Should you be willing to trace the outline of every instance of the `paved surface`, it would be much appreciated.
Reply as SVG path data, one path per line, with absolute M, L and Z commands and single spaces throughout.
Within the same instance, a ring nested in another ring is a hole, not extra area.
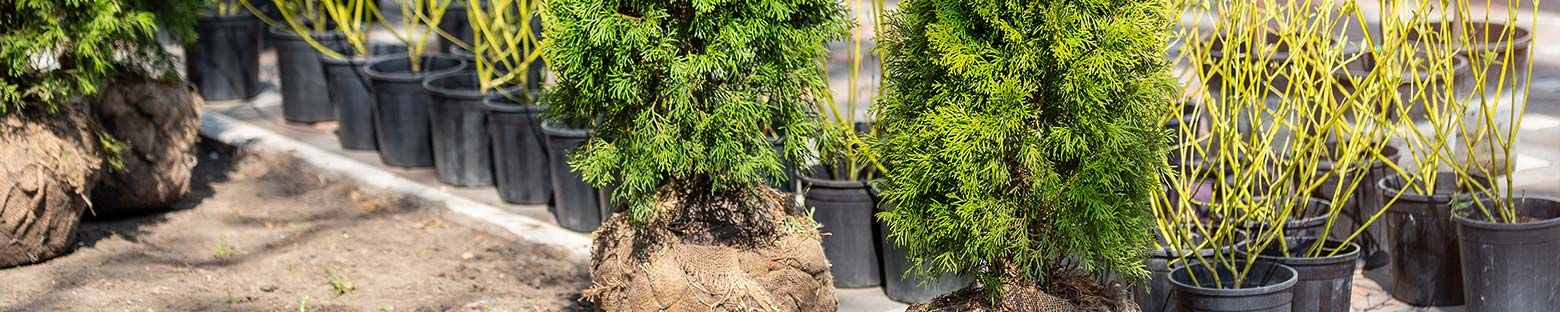
M 374 152 L 341 150 L 333 134 L 334 123 L 307 125 L 289 124 L 281 120 L 280 97 L 276 90 L 274 52 L 262 55 L 262 78 L 270 87 L 264 94 L 250 101 L 208 102 L 208 109 L 284 135 L 324 150 L 419 183 L 441 189 L 464 198 L 501 208 L 504 212 L 556 224 L 544 205 L 510 205 L 502 202 L 492 188 L 455 188 L 439 184 L 432 169 L 402 169 L 383 166 Z M 1527 193 L 1560 196 L 1560 40 L 1560 33 L 1541 33 L 1535 39 L 1535 70 L 1529 107 L 1522 129 L 1524 133 L 1519 141 L 1516 178 L 1518 188 Z M 1391 285 L 1382 285 L 1371 277 L 1384 280 L 1385 272 L 1356 272 L 1354 293 L 1354 311 L 1462 311 L 1458 307 L 1440 308 L 1415 308 L 1390 299 L 1385 290 Z M 877 288 L 838 290 L 842 311 L 902 311 L 905 305 L 890 300 Z M 1546 10 L 1534 15 L 1523 15 L 1527 18 L 1538 18 L 1541 29 L 1557 29 L 1552 26 L 1560 26 L 1560 10 L 1551 11 Z M 849 71 L 846 66 L 831 66 L 835 89 L 844 92 Z M 858 94 L 870 95 L 876 82 L 864 78 L 857 90 Z M 838 100 L 842 115 L 850 111 L 842 95 Z M 868 60 L 862 68 L 868 71 L 875 70 L 874 60 Z M 859 116 L 866 116 L 866 110 L 863 104 L 854 108 Z M 844 65 L 845 57 L 835 57 L 835 64 Z
M 206 110 L 228 116 L 248 124 L 274 132 L 327 152 L 335 154 L 360 164 L 398 176 L 402 178 L 447 192 L 463 198 L 499 208 L 505 214 L 521 216 L 556 225 L 556 221 L 544 205 L 516 205 L 504 203 L 492 187 L 470 188 L 452 187 L 438 183 L 433 168 L 415 169 L 405 169 L 386 166 L 381 163 L 376 152 L 368 151 L 350 151 L 341 148 L 333 132 L 336 125 L 332 123 L 322 123 L 306 125 L 285 122 L 282 118 L 281 105 L 277 84 L 274 52 L 269 51 L 262 54 L 262 80 L 267 85 L 265 92 L 255 98 L 245 101 L 224 101 L 207 103 Z M 882 311 L 903 311 L 907 305 L 890 300 L 879 287 L 859 289 L 837 289 L 841 311 L 877 312 Z M 583 236 L 590 233 L 578 233 Z

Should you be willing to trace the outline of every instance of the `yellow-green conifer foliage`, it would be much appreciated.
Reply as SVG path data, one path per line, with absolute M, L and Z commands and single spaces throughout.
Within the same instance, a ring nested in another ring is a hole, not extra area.
M 542 9 L 544 28 L 542 45 L 546 63 L 558 74 L 557 85 L 547 93 L 548 118 L 575 126 L 590 127 L 596 132 L 587 145 L 570 157 L 573 168 L 596 186 L 615 186 L 613 199 L 628 204 L 631 220 L 640 225 L 654 218 L 654 196 L 666 186 L 724 196 L 748 196 L 763 182 L 784 178 L 783 161 L 799 162 L 813 157 L 802 139 L 787 140 L 783 155 L 777 153 L 766 136 L 766 128 L 791 138 L 813 138 L 821 131 L 816 109 L 828 92 L 821 65 L 827 52 L 826 41 L 842 37 L 847 25 L 843 4 L 835 0 L 551 0 Z
M 903 0 L 899 11 L 891 15 L 881 48 L 885 63 L 885 92 L 875 109 L 885 137 L 879 151 L 890 171 L 882 189 L 888 211 L 879 215 L 889 226 L 893 242 L 905 247 L 914 261 L 929 260 L 924 268 L 932 272 L 968 272 L 998 293 L 1005 282 L 1045 283 L 1052 277 L 1074 268 L 1097 274 L 1113 271 L 1134 279 L 1148 276 L 1142 262 L 1151 244 L 1150 193 L 1161 189 L 1158 176 L 1164 172 L 1167 134 L 1159 130 L 1158 117 L 1172 105 L 1169 96 L 1175 85 L 1169 77 L 1165 51 L 1171 23 L 1163 0 Z
M 194 40 L 193 25 L 201 0 L 11 0 L 0 2 L 0 115 L 35 107 L 51 112 L 58 109 L 57 104 L 73 97 L 93 94 L 104 80 L 114 74 L 149 64 L 171 69 L 168 57 L 155 40 L 159 26 L 170 34 L 185 40 Z

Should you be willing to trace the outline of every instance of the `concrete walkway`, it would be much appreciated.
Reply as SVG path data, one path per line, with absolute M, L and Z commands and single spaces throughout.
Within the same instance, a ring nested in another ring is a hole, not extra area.
M 372 180 L 393 177 L 399 182 L 392 184 L 409 189 L 426 189 L 429 195 L 470 206 L 481 213 L 473 215 L 473 222 L 485 222 L 512 233 L 539 231 L 543 236 L 516 235 L 521 238 L 568 245 L 570 249 L 577 250 L 579 241 L 588 242 L 588 233 L 567 232 L 558 227 L 545 206 L 504 204 L 492 188 L 454 188 L 437 183 L 433 169 L 400 169 L 382 165 L 374 152 L 342 150 L 333 135 L 334 123 L 307 125 L 290 124 L 282 121 L 279 95 L 276 90 L 275 57 L 273 51 L 262 55 L 262 80 L 271 87 L 261 95 L 251 100 L 207 103 L 206 113 L 238 127 L 270 134 L 289 141 L 286 145 L 311 149 L 312 152 L 298 154 L 303 157 L 328 158 L 330 162 L 344 165 L 327 168 Z M 1535 40 L 1535 65 L 1530 103 L 1522 129 L 1524 133 L 1519 141 L 1516 178 L 1517 186 L 1524 193 L 1560 196 L 1560 43 L 1560 32 L 1540 32 Z M 1382 278 L 1386 272 L 1356 272 L 1353 311 L 1461 311 L 1461 308 L 1415 308 L 1390 299 L 1385 290 L 1391 285 L 1382 285 L 1370 277 Z M 842 311 L 902 311 L 906 305 L 889 300 L 878 288 L 838 290 Z M 1540 29 L 1560 29 L 1560 12 L 1542 12 L 1528 17 L 1539 19 Z M 845 80 L 845 70 L 831 70 L 836 82 Z M 858 92 L 868 95 L 872 82 L 864 81 Z M 856 107 L 859 113 L 865 114 L 865 107 Z M 836 89 L 845 89 L 842 83 L 836 83 Z

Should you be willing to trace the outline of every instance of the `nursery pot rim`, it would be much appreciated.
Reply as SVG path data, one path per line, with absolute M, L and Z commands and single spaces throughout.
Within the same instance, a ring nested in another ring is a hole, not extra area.
M 798 177 L 804 184 L 809 186 L 836 189 L 864 189 L 869 188 L 869 180 L 838 180 L 830 178 L 822 178 L 814 177 L 810 174 L 799 174 Z
M 1348 87 L 1353 88 L 1354 86 L 1353 82 L 1356 77 L 1363 77 L 1369 75 L 1373 69 L 1357 68 L 1360 66 L 1344 66 L 1342 70 L 1337 71 L 1333 73 L 1334 78 L 1338 80 Z M 1461 79 L 1469 73 L 1472 65 L 1470 60 L 1465 56 L 1461 54 L 1452 55 L 1453 66 L 1452 71 L 1454 74 L 1451 79 L 1456 80 Z M 1413 74 L 1405 73 L 1400 77 L 1399 82 L 1404 83 L 1413 83 L 1418 80 L 1431 79 L 1437 82 L 1444 82 L 1445 78 L 1439 75 L 1434 75 L 1424 70 L 1420 70 Z M 1418 57 L 1423 60 L 1423 55 Z M 1363 60 L 1363 58 L 1355 61 L 1356 62 Z
M 482 99 L 484 109 L 491 111 L 505 113 L 538 113 L 545 109 L 542 106 L 530 103 L 518 103 L 512 99 L 502 94 L 489 94 Z
M 213 14 L 201 13 L 196 16 L 198 22 L 211 22 L 227 24 L 233 23 L 258 21 L 258 18 L 246 11 L 244 13 L 236 14 Z
M 1269 255 L 1269 250 L 1281 246 L 1274 243 L 1269 244 L 1264 250 L 1257 254 L 1258 259 L 1272 261 L 1282 264 L 1287 264 L 1304 265 L 1309 266 L 1335 264 L 1355 261 L 1362 249 L 1357 243 L 1351 242 L 1343 246 L 1346 251 L 1332 256 L 1310 257 L 1297 257 L 1293 256 Z M 1286 238 L 1285 240 L 1291 242 L 1300 242 L 1309 243 L 1314 242 L 1320 238 L 1313 236 L 1303 236 L 1301 237 Z M 1236 251 L 1242 254 L 1249 254 L 1245 247 L 1249 245 L 1250 241 L 1246 241 L 1240 243 Z M 1332 239 L 1326 239 L 1323 246 L 1335 246 L 1344 242 Z
M 593 131 L 587 129 L 563 127 L 555 125 L 551 120 L 542 122 L 541 126 L 543 133 L 548 135 L 569 138 L 588 138 Z
M 467 60 L 475 60 L 476 55 L 474 51 L 468 50 L 457 45 L 452 45 L 447 48 L 446 49 L 445 53 L 451 56 Z
M 1383 144 L 1380 154 L 1389 160 L 1397 161 L 1401 156 L 1397 148 L 1388 144 Z M 1316 171 L 1332 170 L 1337 163 L 1331 159 L 1323 158 L 1318 161 Z M 1378 169 L 1386 166 L 1386 162 L 1381 159 L 1373 159 L 1370 168 L 1373 169 Z M 1369 183 L 1368 181 L 1364 181 L 1365 183 Z
M 433 93 L 440 96 L 465 100 L 483 100 L 491 94 L 500 93 L 507 91 L 510 93 L 520 89 L 518 86 L 512 86 L 500 88 L 486 92 L 479 91 L 477 85 L 470 89 L 461 88 L 459 89 L 446 87 L 436 82 L 443 81 L 449 79 L 458 79 L 469 78 L 476 80 L 476 72 L 472 70 L 464 69 L 458 71 L 434 74 L 425 78 L 422 83 L 423 87 Z
M 1223 41 L 1226 36 L 1215 36 L 1204 40 L 1204 42 L 1213 41 L 1213 48 L 1208 51 L 1210 58 L 1216 60 L 1221 59 L 1227 56 L 1234 57 L 1249 57 L 1254 53 L 1247 51 L 1233 51 L 1230 53 L 1225 53 Z M 1291 52 L 1286 44 L 1279 43 L 1283 49 L 1275 51 L 1272 54 L 1267 60 L 1269 64 L 1282 64 L 1287 63 Z M 1349 56 L 1357 55 L 1365 53 L 1364 49 L 1352 43 L 1346 43 L 1340 52 L 1344 55 Z M 1273 39 L 1279 34 L 1266 33 L 1264 39 Z
M 303 40 L 301 35 L 292 31 L 293 30 L 283 29 L 273 26 L 268 26 L 267 29 L 268 34 L 281 37 L 287 40 Z M 329 28 L 332 29 L 321 32 L 311 32 L 310 36 L 318 40 L 321 39 L 339 39 L 347 37 L 344 33 L 334 30 L 334 28 Z
M 1394 172 L 1389 172 L 1388 175 L 1377 182 L 1378 186 L 1383 192 L 1384 200 L 1389 200 L 1394 196 L 1402 192 L 1400 200 L 1407 200 L 1413 202 L 1451 202 L 1457 197 L 1458 193 L 1454 190 L 1450 193 L 1444 192 L 1438 189 L 1434 186 L 1430 186 L 1434 193 L 1431 195 L 1422 195 L 1415 192 L 1410 189 L 1402 189 L 1393 184 L 1400 185 L 1406 183 L 1405 178 Z M 1450 173 L 1453 179 L 1457 179 L 1454 173 L 1446 172 L 1439 172 L 1438 175 L 1445 175 Z
M 1479 31 L 1483 32 L 1487 29 L 1499 30 L 1503 31 L 1505 27 L 1511 27 L 1515 33 L 1510 40 L 1498 40 L 1490 42 L 1473 42 L 1466 46 L 1459 43 L 1453 43 L 1447 44 L 1453 47 L 1473 53 L 1478 53 L 1497 49 L 1501 49 L 1508 43 L 1515 48 L 1520 49 L 1530 47 L 1533 39 L 1533 32 L 1529 29 L 1521 25 L 1516 25 L 1493 21 L 1446 21 L 1429 21 L 1424 23 L 1426 26 L 1444 24 L 1461 24 L 1471 26 L 1479 26 Z M 1416 34 L 1408 38 L 1413 42 L 1422 42 Z M 1486 35 L 1481 37 L 1489 38 Z
M 1299 272 L 1288 266 L 1278 263 L 1258 261 L 1252 264 L 1251 272 L 1257 271 L 1259 267 L 1265 265 L 1280 269 L 1277 273 L 1287 273 L 1287 277 L 1282 281 L 1261 286 L 1229 289 L 1223 288 L 1213 288 L 1201 287 L 1184 282 L 1177 278 L 1177 272 L 1190 270 L 1195 267 L 1206 267 L 1208 263 L 1200 262 L 1182 266 L 1172 270 L 1168 278 L 1172 284 L 1192 294 L 1224 296 L 1229 297 L 1242 297 L 1277 292 L 1290 288 L 1298 283 Z M 1235 261 L 1237 267 L 1246 264 L 1246 261 Z
M 1235 250 L 1234 248 L 1244 242 L 1249 238 L 1247 233 L 1243 230 L 1234 228 L 1233 233 L 1236 243 L 1226 246 L 1222 246 L 1215 248 L 1205 248 L 1194 250 L 1181 250 L 1177 248 L 1155 248 L 1152 256 L 1159 258 L 1168 258 L 1172 259 L 1179 258 L 1183 255 L 1190 256 L 1193 254 L 1206 257 L 1213 256 L 1217 254 L 1230 252 Z M 1183 223 L 1179 226 L 1196 226 Z M 1156 240 L 1162 241 L 1164 240 L 1156 238 Z M 1188 260 L 1194 260 L 1189 257 Z
M 1461 213 L 1454 213 L 1452 219 L 1460 225 L 1475 229 L 1489 231 L 1521 231 L 1545 229 L 1557 227 L 1560 227 L 1560 217 L 1550 218 L 1535 222 L 1521 223 L 1500 223 L 1483 220 L 1482 216 L 1470 213 L 1466 216 Z M 1560 199 L 1547 196 L 1523 195 L 1513 199 L 1519 199 L 1524 202 L 1529 201 L 1547 201 L 1553 203 L 1560 203 Z M 1480 201 L 1490 201 L 1486 197 Z
M 1332 211 L 1329 208 L 1320 215 L 1302 218 L 1291 218 L 1285 221 L 1281 228 L 1285 229 L 1298 228 L 1324 223 L 1331 215 Z M 1305 196 L 1304 207 L 1301 209 L 1309 208 L 1314 204 L 1319 204 L 1323 209 L 1327 209 L 1331 205 L 1331 201 L 1311 196 Z M 1243 226 L 1248 228 L 1266 226 L 1267 222 L 1257 221 L 1246 221 L 1236 226 Z M 1210 212 L 1210 215 L 1216 218 L 1224 218 L 1222 214 Z M 1255 196 L 1254 200 L 1259 202 L 1268 196 Z
M 460 71 L 465 68 L 466 64 L 464 60 L 453 58 L 444 58 L 432 55 L 425 55 L 421 57 L 426 61 L 429 60 L 447 60 L 455 62 L 455 65 L 445 69 L 437 70 L 433 70 L 425 67 L 422 72 L 411 72 L 409 69 L 405 72 L 386 72 L 376 69 L 376 65 L 397 61 L 403 61 L 410 62 L 408 54 L 401 53 L 373 57 L 368 61 L 363 70 L 370 78 L 394 82 L 420 82 L 424 79 L 436 75 Z
M 371 55 L 358 55 L 353 51 L 354 54 L 349 55 L 345 58 L 340 58 L 334 57 L 321 53 L 318 57 L 321 62 L 330 65 L 347 65 L 362 66 L 380 56 L 399 55 L 406 54 L 406 46 L 399 44 L 386 44 L 377 43 L 370 44 L 369 48 Z M 379 53 L 382 50 L 391 50 L 397 52 Z

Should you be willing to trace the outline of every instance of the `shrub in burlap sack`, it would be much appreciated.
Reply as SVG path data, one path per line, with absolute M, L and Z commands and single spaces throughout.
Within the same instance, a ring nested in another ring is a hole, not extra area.
M 100 144 L 93 122 L 76 108 L 66 107 L 57 113 L 42 115 L 15 113 L 0 117 L 0 268 L 38 262 L 63 254 L 73 246 L 75 231 L 84 211 L 89 207 L 88 197 L 97 181 L 102 165 Z
M 93 195 L 96 216 L 129 215 L 166 210 L 189 193 L 189 181 L 196 162 L 191 153 L 199 139 L 198 132 L 200 123 L 199 108 L 204 102 L 188 84 L 161 82 L 125 82 L 111 85 L 93 103 L 93 109 L 108 134 L 125 144 L 125 149 L 119 152 L 117 162 L 124 167 L 107 170 L 101 184 Z
M 615 215 L 596 233 L 591 264 L 593 285 L 584 295 L 604 311 L 835 311 L 837 306 L 827 260 L 824 256 L 815 222 L 802 216 L 788 215 L 778 193 L 766 189 L 767 194 L 746 206 L 721 200 L 667 200 L 660 203 L 661 209 L 680 210 L 675 213 L 667 213 L 648 227 L 633 227 L 624 214 Z

